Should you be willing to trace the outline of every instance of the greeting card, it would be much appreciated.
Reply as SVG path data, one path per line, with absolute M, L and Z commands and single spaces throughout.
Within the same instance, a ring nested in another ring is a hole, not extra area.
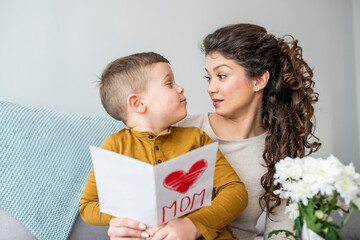
M 151 227 L 158 226 L 169 221 L 202 207 L 211 205 L 211 200 L 215 165 L 218 148 L 218 143 L 214 143 L 198 148 L 180 156 L 157 165 L 153 165 L 116 153 L 96 147 L 90 146 L 100 206 L 100 211 L 118 217 L 125 217 L 137 220 Z

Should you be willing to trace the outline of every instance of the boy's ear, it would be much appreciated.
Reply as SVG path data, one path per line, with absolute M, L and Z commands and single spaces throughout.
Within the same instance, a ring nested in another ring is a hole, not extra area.
M 139 95 L 135 94 L 131 94 L 128 96 L 127 103 L 131 111 L 138 113 L 144 113 L 146 111 L 146 107 L 145 103 L 144 103 Z
M 257 92 L 263 89 L 264 89 L 268 82 L 270 75 L 268 71 L 266 71 L 263 75 L 255 79 L 254 86 L 254 91 Z

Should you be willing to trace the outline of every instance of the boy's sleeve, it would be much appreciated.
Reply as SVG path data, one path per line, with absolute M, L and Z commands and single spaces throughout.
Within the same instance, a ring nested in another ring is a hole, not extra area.
M 92 168 L 91 172 L 85 185 L 82 195 L 80 199 L 79 210 L 81 218 L 87 223 L 93 225 L 109 225 L 110 219 L 111 221 L 112 216 L 101 212 L 100 211 L 99 201 L 97 189 L 94 172 L 94 168 Z M 109 142 L 112 142 L 107 138 L 101 147 L 106 149 L 111 150 Z
M 219 149 L 218 151 L 214 175 L 213 198 L 211 206 L 207 206 L 197 210 L 185 216 L 194 223 L 194 224 L 205 239 L 216 239 L 219 233 L 224 228 L 246 208 L 248 201 L 248 195 L 245 186 L 231 166 Z M 203 146 L 213 142 L 204 132 L 203 141 Z

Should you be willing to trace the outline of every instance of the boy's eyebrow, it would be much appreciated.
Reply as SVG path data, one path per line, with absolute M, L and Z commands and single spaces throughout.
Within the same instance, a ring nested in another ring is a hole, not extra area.
M 170 73 L 169 73 L 165 75 L 163 79 L 163 81 L 166 81 L 167 79 L 172 77 L 174 75 Z

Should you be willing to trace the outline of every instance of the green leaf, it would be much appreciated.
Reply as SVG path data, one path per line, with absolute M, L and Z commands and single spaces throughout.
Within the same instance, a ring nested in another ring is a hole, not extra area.
M 285 230 L 275 230 L 273 231 L 268 234 L 268 238 L 272 237 L 273 235 L 277 235 L 284 231 Z
M 340 226 L 333 223 L 327 223 L 327 227 L 328 226 L 332 228 L 337 230 L 336 231 L 340 230 Z
M 310 200 L 307 206 L 305 206 L 301 204 L 300 210 L 301 214 L 306 222 L 309 229 L 313 230 L 315 232 L 320 235 L 322 231 L 322 224 L 319 220 L 314 214 L 315 212 L 315 207 L 314 205 Z
M 298 238 L 291 232 L 287 230 L 275 230 L 268 234 L 268 238 L 270 238 L 274 235 L 277 235 L 283 232 L 284 232 L 286 237 L 291 237 L 295 239 L 296 240 L 301 238 Z
M 295 220 L 294 229 L 296 233 L 297 236 L 301 236 L 302 232 L 302 227 L 303 223 L 301 217 L 302 216 L 297 217 Z
M 329 240 L 339 240 L 341 239 L 337 231 L 335 231 L 332 227 L 328 227 L 328 231 L 325 236 L 326 236 L 326 239 Z
M 350 218 L 353 213 L 354 212 L 356 208 L 354 207 L 352 207 L 350 211 L 347 215 L 345 219 L 341 222 L 340 229 L 341 230 L 345 225 Z

